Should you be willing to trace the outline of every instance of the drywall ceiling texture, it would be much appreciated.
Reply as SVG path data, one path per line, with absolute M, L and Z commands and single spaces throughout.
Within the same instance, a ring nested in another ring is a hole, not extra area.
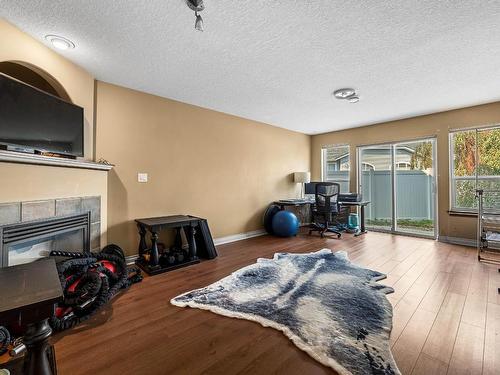
M 500 35 L 498 27 L 500 0 L 372 0 L 356 1 L 324 0 L 239 1 L 229 0 L 205 0 L 206 10 L 202 12 L 205 23 L 205 33 L 194 31 L 194 16 L 183 0 L 116 1 L 110 0 L 41 0 L 0 0 L 0 14 L 41 41 L 46 34 L 60 34 L 76 42 L 77 49 L 61 53 L 90 71 L 97 79 L 192 104 L 306 133 L 313 134 L 500 100 L 497 77 L 500 70 Z M 333 89 L 349 86 L 358 89 L 362 101 L 354 105 L 331 97 Z

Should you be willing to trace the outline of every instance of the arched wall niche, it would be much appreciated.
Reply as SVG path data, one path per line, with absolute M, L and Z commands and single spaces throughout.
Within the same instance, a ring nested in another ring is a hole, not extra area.
M 51 75 L 42 69 L 32 64 L 21 61 L 4 61 L 0 63 L 0 72 L 10 76 L 34 87 L 72 103 L 71 99 L 64 87 Z

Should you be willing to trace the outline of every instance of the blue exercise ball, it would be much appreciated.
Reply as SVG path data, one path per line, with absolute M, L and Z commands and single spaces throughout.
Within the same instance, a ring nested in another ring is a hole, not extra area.
M 272 221 L 272 225 L 273 233 L 279 236 L 284 237 L 289 237 L 294 236 L 297 234 L 299 227 L 299 222 L 296 216 L 291 212 L 283 210 L 276 213 L 273 217 Z

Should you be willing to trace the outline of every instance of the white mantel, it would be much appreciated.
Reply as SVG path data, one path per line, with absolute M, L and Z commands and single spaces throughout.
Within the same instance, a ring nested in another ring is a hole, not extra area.
M 97 170 L 108 171 L 112 169 L 113 165 L 109 164 L 97 163 L 80 159 L 69 159 L 54 157 L 39 155 L 0 150 L 0 162 L 6 162 L 28 164 L 34 164 L 52 166 Z

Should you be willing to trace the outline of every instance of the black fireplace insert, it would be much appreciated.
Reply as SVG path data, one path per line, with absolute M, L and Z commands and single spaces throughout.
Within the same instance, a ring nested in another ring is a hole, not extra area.
M 52 250 L 57 250 L 86 252 L 90 253 L 90 212 L 81 214 L 68 216 L 50 218 L 46 219 L 0 226 L 0 267 L 4 267 L 26 263 L 45 257 Z

